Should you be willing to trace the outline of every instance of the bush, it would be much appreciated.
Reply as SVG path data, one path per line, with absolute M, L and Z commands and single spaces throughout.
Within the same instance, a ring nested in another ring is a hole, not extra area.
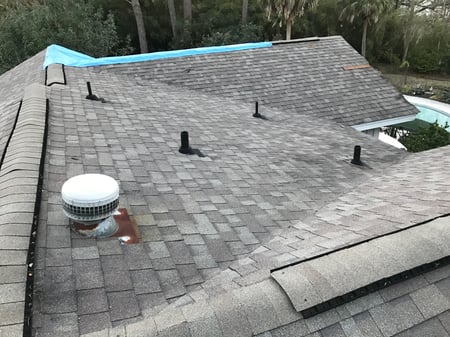
M 435 50 L 427 49 L 422 49 L 416 48 L 411 55 L 411 65 L 414 70 L 420 73 L 426 73 L 435 72 L 439 70 L 440 66 L 440 56 Z
M 420 128 L 416 131 L 412 131 L 400 137 L 399 140 L 410 152 L 418 152 L 427 150 L 443 146 L 450 145 L 450 134 L 445 128 L 449 127 L 446 124 L 444 128 L 440 126 L 435 122 L 427 128 Z

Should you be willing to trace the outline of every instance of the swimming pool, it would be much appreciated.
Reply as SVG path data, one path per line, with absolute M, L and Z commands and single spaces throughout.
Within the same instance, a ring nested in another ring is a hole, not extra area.
M 450 133 L 450 104 L 440 102 L 424 98 L 404 95 L 404 98 L 410 103 L 416 106 L 419 111 L 415 118 L 428 123 L 433 123 L 437 121 L 438 124 L 443 127 L 447 124 L 449 126 L 445 129 Z

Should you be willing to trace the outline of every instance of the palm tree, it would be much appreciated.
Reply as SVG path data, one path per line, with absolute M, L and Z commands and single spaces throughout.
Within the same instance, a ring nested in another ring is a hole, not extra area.
M 377 22 L 381 15 L 383 13 L 389 8 L 391 4 L 391 0 L 357 0 L 355 1 L 351 1 L 343 10 L 340 16 L 341 20 L 344 19 L 350 23 L 353 23 L 354 19 L 358 17 L 362 20 L 363 24 L 363 29 L 361 49 L 361 53 L 365 58 L 366 54 L 366 47 L 368 26 Z
M 266 0 L 266 13 L 269 21 L 273 13 L 274 13 L 280 25 L 286 24 L 286 41 L 291 39 L 292 24 L 294 23 L 295 18 L 302 16 L 306 10 L 315 7 L 319 0 Z

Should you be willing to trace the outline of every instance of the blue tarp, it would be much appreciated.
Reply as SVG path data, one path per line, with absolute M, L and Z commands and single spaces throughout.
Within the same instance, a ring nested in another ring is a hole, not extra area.
M 273 43 L 267 42 L 262 42 L 258 43 L 250 43 L 231 45 L 226 46 L 208 47 L 160 52 L 123 56 L 95 58 L 57 45 L 50 45 L 47 49 L 43 67 L 45 68 L 51 64 L 63 64 L 67 66 L 80 67 L 85 67 L 105 65 L 129 63 L 141 62 L 162 59 L 205 54 L 229 52 L 249 49 L 264 48 L 271 47 Z

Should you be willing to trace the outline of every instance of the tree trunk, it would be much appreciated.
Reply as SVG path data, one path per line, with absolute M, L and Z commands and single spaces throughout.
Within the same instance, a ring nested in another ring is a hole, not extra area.
M 175 7 L 174 0 L 168 0 L 168 6 L 170 19 L 173 36 L 174 37 L 178 36 L 177 35 L 177 27 L 176 22 L 177 24 L 176 16 L 176 12 Z
M 402 58 L 402 63 L 406 61 L 408 55 L 409 49 L 409 44 L 410 44 L 409 42 L 405 42 L 404 45 L 404 50 Z M 406 40 L 406 37 L 405 38 Z
M 136 21 L 140 47 L 140 52 L 143 53 L 147 53 L 148 51 L 148 45 L 146 35 L 145 26 L 142 12 L 139 0 L 131 0 L 131 3 Z
M 190 24 L 192 20 L 192 1 L 190 0 L 183 0 L 183 11 L 185 23 L 186 23 Z
M 368 19 L 367 19 L 364 21 L 363 28 L 362 42 L 361 49 L 361 53 L 363 57 L 366 57 L 366 47 L 367 37 L 368 23 Z
M 244 26 L 247 22 L 248 16 L 248 0 L 242 0 L 242 23 Z
M 410 3 L 410 11 L 407 24 L 407 27 L 405 27 L 404 40 L 403 39 L 404 47 L 404 51 L 402 59 L 402 63 L 406 61 L 408 54 L 410 45 L 414 37 L 413 36 L 414 33 L 412 31 L 413 21 L 415 17 L 415 0 L 411 0 Z
M 290 40 L 291 38 L 292 22 L 291 18 L 290 20 L 289 18 L 286 22 L 286 40 Z

